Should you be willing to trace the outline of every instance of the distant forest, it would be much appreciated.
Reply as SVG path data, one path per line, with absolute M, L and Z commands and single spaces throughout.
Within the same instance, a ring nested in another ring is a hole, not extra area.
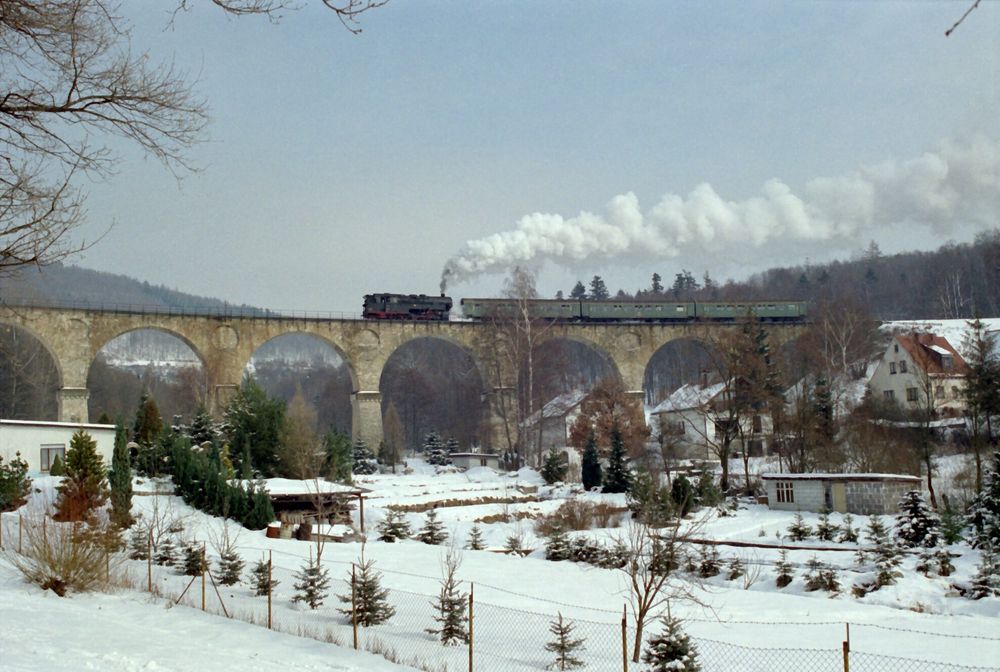
M 719 285 L 707 271 L 699 277 L 685 268 L 667 279 L 655 274 L 649 287 L 630 293 L 622 290 L 610 295 L 602 278 L 595 276 L 586 287 L 581 280 L 571 291 L 559 295 L 575 297 L 585 293 L 587 298 L 680 301 L 696 300 L 709 301 L 776 299 L 818 301 L 836 299 L 853 299 L 866 307 L 879 320 L 962 318 L 1000 316 L 1000 228 L 978 234 L 969 244 L 946 243 L 935 251 L 883 255 L 874 241 L 858 258 L 846 261 L 772 268 L 742 281 L 729 281 Z

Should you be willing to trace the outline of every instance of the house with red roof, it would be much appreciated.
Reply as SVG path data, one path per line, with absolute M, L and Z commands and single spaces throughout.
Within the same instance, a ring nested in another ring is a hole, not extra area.
M 895 402 L 904 410 L 921 410 L 930 408 L 939 416 L 961 416 L 965 410 L 963 392 L 968 366 L 958 351 L 944 338 L 931 333 L 914 333 L 894 335 L 868 384 L 872 394 L 886 402 Z

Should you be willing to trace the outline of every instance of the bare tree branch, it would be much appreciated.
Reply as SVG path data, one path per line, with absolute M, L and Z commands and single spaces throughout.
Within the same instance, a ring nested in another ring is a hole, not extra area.
M 945 36 L 948 37 L 958 28 L 971 13 L 973 11 L 979 7 L 981 0 L 974 0 L 973 4 L 968 8 L 965 12 L 949 29 L 945 31 Z

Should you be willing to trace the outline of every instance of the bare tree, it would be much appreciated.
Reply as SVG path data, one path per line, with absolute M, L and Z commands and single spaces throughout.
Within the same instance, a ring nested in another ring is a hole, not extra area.
M 396 470 L 396 465 L 400 460 L 405 449 L 405 433 L 401 419 L 394 403 L 390 402 L 387 410 L 383 419 L 383 434 L 384 438 L 380 457 L 391 465 L 394 474 Z
M 643 522 L 633 519 L 618 540 L 618 547 L 625 549 L 626 561 L 619 570 L 625 582 L 631 611 L 636 623 L 632 660 L 638 663 L 643 639 L 643 630 L 648 618 L 672 601 L 682 600 L 704 605 L 695 591 L 699 585 L 689 577 L 679 578 L 675 573 L 690 542 L 704 527 L 706 518 L 688 521 L 678 518 L 671 521 L 667 527 L 657 528 Z
M 80 177 L 103 178 L 114 172 L 118 160 L 111 148 L 112 137 L 126 139 L 173 170 L 188 168 L 184 154 L 200 140 L 207 121 L 206 104 L 193 93 L 188 78 L 169 64 L 157 64 L 147 53 L 133 51 L 129 25 L 119 14 L 115 0 L 4 0 L 0 5 L 0 276 L 25 266 L 50 264 L 89 246 L 88 240 L 72 240 L 72 234 L 82 222 L 84 196 L 77 184 Z M 222 11 L 233 16 L 262 15 L 276 21 L 281 11 L 297 6 L 284 0 L 210 0 Z M 351 32 L 359 32 L 358 17 L 365 12 L 385 4 L 386 0 L 321 0 Z M 194 0 L 178 0 L 177 10 L 186 9 Z
M 322 441 L 316 430 L 317 412 L 305 399 L 300 387 L 288 403 L 281 432 L 281 442 L 279 456 L 282 473 L 292 478 L 303 480 L 317 478 L 323 469 L 325 454 Z
M 610 445 L 612 431 L 617 429 L 621 434 L 623 442 L 630 456 L 637 457 L 644 453 L 643 449 L 651 433 L 646 424 L 642 406 L 639 400 L 629 398 L 620 382 L 614 379 L 606 379 L 599 382 L 581 404 L 580 412 L 570 431 L 569 444 L 582 450 L 591 432 L 595 433 L 599 447 L 606 452 Z

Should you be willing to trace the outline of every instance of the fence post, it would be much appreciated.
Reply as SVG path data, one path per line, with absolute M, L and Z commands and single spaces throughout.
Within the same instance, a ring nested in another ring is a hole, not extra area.
M 353 635 L 353 647 L 356 651 L 358 648 L 358 634 L 357 625 L 356 602 L 356 565 L 352 562 L 351 595 L 351 612 Z
M 0 514 L 0 551 L 4 550 L 3 549 L 3 530 L 2 523 L 3 517 L 1 512 Z
M 469 612 L 468 616 L 469 628 L 468 659 L 468 668 L 469 672 L 473 672 L 473 652 L 474 630 L 474 583 L 470 584 L 469 602 L 468 606 Z
M 272 551 L 269 549 L 268 558 L 268 573 L 267 606 L 267 626 L 269 630 L 272 629 Z
M 203 542 L 203 547 L 201 553 L 201 609 L 204 613 L 206 609 L 206 581 L 205 577 L 206 561 L 205 542 Z
M 152 563 L 152 527 L 150 527 L 147 540 L 147 591 L 152 593 L 152 569 L 151 571 Z
M 845 623 L 846 635 L 846 639 L 842 642 L 843 660 L 843 668 L 844 672 L 849 672 L 850 637 L 849 623 Z
M 622 660 L 623 668 L 623 672 L 628 672 L 628 659 L 627 624 L 627 605 L 623 605 L 623 615 L 621 621 Z
M 22 536 L 23 520 L 22 515 L 20 512 L 18 515 L 18 553 L 21 554 L 22 552 Z

